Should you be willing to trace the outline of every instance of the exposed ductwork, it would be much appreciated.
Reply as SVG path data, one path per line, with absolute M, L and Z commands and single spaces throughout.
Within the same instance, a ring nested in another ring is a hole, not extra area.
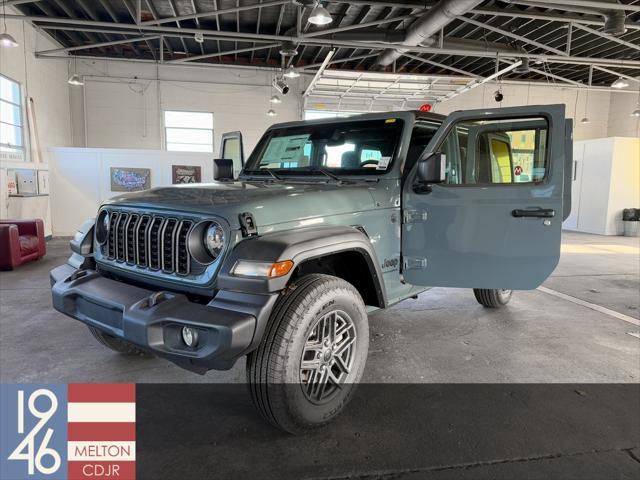
M 430 39 L 435 35 L 444 27 L 457 17 L 466 13 L 481 4 L 483 0 L 442 0 L 430 9 L 422 16 L 415 21 L 407 30 L 404 39 L 402 43 L 413 46 L 424 45 L 429 45 L 434 42 Z M 377 58 L 377 64 L 381 66 L 388 66 L 401 56 L 404 50 L 398 49 L 387 49 Z

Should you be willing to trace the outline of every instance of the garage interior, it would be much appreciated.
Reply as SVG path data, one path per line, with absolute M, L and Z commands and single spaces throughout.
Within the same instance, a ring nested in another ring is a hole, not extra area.
M 455 111 L 527 105 L 564 104 L 573 124 L 572 212 L 564 223 L 560 264 L 539 289 L 516 292 L 508 307 L 494 310 L 479 306 L 470 289 L 436 288 L 370 316 L 370 345 L 364 384 L 560 384 L 579 398 L 596 396 L 597 384 L 640 384 L 640 239 L 636 222 L 623 221 L 623 209 L 640 208 L 640 0 L 331 1 L 251 0 L 1 0 L 0 71 L 3 133 L 0 143 L 0 221 L 42 218 L 47 252 L 44 257 L 0 273 L 0 378 L 3 383 L 42 383 L 123 382 L 189 384 L 243 384 L 245 364 L 199 376 L 157 358 L 123 358 L 97 345 L 85 327 L 52 309 L 49 272 L 69 257 L 69 240 L 84 220 L 94 217 L 101 203 L 117 194 L 109 178 L 114 165 L 149 170 L 151 187 L 172 185 L 172 163 L 200 166 L 202 183 L 213 182 L 213 158 L 219 158 L 222 133 L 241 131 L 247 157 L 267 127 L 275 123 L 351 116 L 361 113 L 422 109 L 445 115 Z M 484 449 L 462 400 L 455 398 L 463 420 L 445 440 L 435 430 L 425 443 L 412 443 L 386 421 L 357 435 L 340 421 L 301 442 L 317 455 L 307 461 L 319 468 L 316 478 L 467 478 L 561 477 L 566 478 L 635 478 L 640 469 L 639 416 L 629 412 L 628 423 L 599 425 L 608 434 L 580 433 L 577 444 L 546 439 L 533 430 L 528 443 L 510 438 Z M 172 478 L 175 459 L 212 448 L 216 453 L 182 476 L 196 479 L 211 469 L 228 472 L 227 479 L 251 472 L 226 466 L 221 458 L 265 472 L 263 478 L 306 475 L 303 460 L 293 459 L 298 441 L 262 426 L 247 397 L 234 393 L 235 406 L 227 412 L 221 404 L 199 428 L 215 430 L 220 421 L 239 428 L 218 441 L 196 447 L 187 441 L 175 450 L 158 443 L 143 461 L 154 478 Z M 183 398 L 194 410 L 211 399 L 197 385 L 187 385 Z M 361 454 L 355 446 L 367 444 L 377 453 Z M 441 454 L 446 445 L 460 449 L 456 456 Z M 556 413 L 548 422 L 569 418 L 571 412 Z M 390 468 L 379 456 L 397 454 Z M 289 471 L 276 460 L 291 459 Z M 437 418 L 435 407 L 424 414 Z

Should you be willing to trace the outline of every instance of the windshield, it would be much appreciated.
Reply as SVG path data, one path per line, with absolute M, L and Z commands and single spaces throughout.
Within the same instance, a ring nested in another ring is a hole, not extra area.
M 403 122 L 399 119 L 391 118 L 387 119 L 360 121 L 348 121 L 337 123 L 298 126 L 271 130 L 264 136 L 248 160 L 244 172 L 249 174 L 265 171 L 281 174 L 312 174 L 323 171 L 341 175 L 346 174 L 382 174 L 390 168 L 401 136 Z

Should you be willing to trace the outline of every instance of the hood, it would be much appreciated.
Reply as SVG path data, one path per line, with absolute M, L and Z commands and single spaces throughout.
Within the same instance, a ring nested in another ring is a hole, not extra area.
M 259 228 L 280 223 L 297 222 L 309 219 L 369 210 L 374 208 L 374 200 L 370 191 L 372 184 L 338 185 L 321 182 L 315 183 L 295 183 L 245 182 L 238 182 L 183 185 L 155 188 L 141 192 L 129 193 L 112 198 L 106 204 L 111 205 L 164 210 L 206 215 L 215 215 L 225 218 L 232 228 L 239 228 L 238 215 L 244 212 L 252 213 Z

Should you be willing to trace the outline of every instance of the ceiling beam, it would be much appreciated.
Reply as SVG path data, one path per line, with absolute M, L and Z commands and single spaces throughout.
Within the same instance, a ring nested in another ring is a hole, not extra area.
M 61 48 L 47 50 L 37 52 L 40 54 L 48 54 L 68 52 L 77 51 L 86 49 L 97 48 L 116 45 L 132 43 L 157 39 L 161 37 L 161 35 L 146 35 L 133 38 L 127 38 L 122 40 L 108 41 L 105 42 L 88 44 L 77 46 Z
M 560 1 L 556 0 L 535 0 L 533 3 L 525 0 L 506 0 L 508 3 L 521 4 L 527 5 L 532 3 L 539 4 L 545 4 L 550 5 L 546 8 L 557 9 L 562 9 L 565 7 L 571 7 L 590 8 L 602 10 L 620 10 L 625 11 L 640 12 L 640 5 L 620 4 L 620 3 L 591 0 L 564 0 Z
M 476 26 L 477 27 L 495 32 L 500 34 L 540 48 L 544 50 L 550 51 L 560 55 L 566 55 L 566 52 L 549 46 L 523 36 L 519 35 L 513 33 L 491 25 L 487 23 L 478 21 L 464 16 L 458 16 L 457 19 Z
M 640 79 L 635 77 L 634 77 L 624 74 L 605 68 L 597 66 L 594 66 L 594 69 L 596 69 L 610 74 L 640 83 Z
M 623 40 L 619 38 L 605 33 L 580 24 L 575 24 L 574 26 L 579 29 L 606 39 L 613 42 L 617 43 L 636 50 L 640 51 L 640 45 L 636 44 Z
M 436 66 L 440 68 L 449 70 L 469 77 L 470 78 L 476 78 L 479 76 L 474 74 L 467 71 L 443 64 L 438 62 L 414 55 L 406 53 L 402 55 L 406 57 L 420 62 L 425 63 Z
M 184 20 L 198 19 L 225 14 L 257 9 L 267 8 L 267 7 L 283 5 L 291 2 L 291 0 L 274 0 L 272 1 L 256 4 L 247 5 L 232 7 L 224 9 L 218 9 L 211 11 L 171 17 L 162 18 L 141 22 L 141 25 L 157 25 L 165 23 L 178 22 Z
M 152 26 L 141 26 L 130 24 L 61 18 L 37 16 L 7 15 L 7 18 L 34 22 L 80 26 L 87 26 L 122 29 L 121 33 L 132 32 L 149 32 L 160 34 L 184 33 L 189 34 L 201 33 L 206 36 L 217 37 L 223 36 L 247 41 L 262 40 L 277 42 L 290 42 L 315 45 L 344 46 L 366 49 L 374 49 L 395 48 L 415 52 L 472 57 L 493 58 L 497 55 L 506 56 L 504 52 L 500 52 L 487 48 L 486 50 L 474 49 L 446 48 L 416 46 L 381 42 L 363 42 L 316 38 L 299 38 L 295 36 L 258 34 L 239 32 L 230 32 L 205 29 Z M 635 60 L 569 56 L 561 55 L 550 55 L 523 53 L 518 52 L 511 57 L 541 60 L 551 63 L 564 63 L 586 65 L 598 65 L 608 67 L 633 68 L 640 68 L 640 60 Z
M 175 59 L 167 62 L 166 63 L 170 64 L 183 63 L 210 58 L 249 52 L 276 47 L 280 44 L 275 44 L 270 44 L 253 47 L 244 48 L 231 50 L 222 52 L 211 53 Z

